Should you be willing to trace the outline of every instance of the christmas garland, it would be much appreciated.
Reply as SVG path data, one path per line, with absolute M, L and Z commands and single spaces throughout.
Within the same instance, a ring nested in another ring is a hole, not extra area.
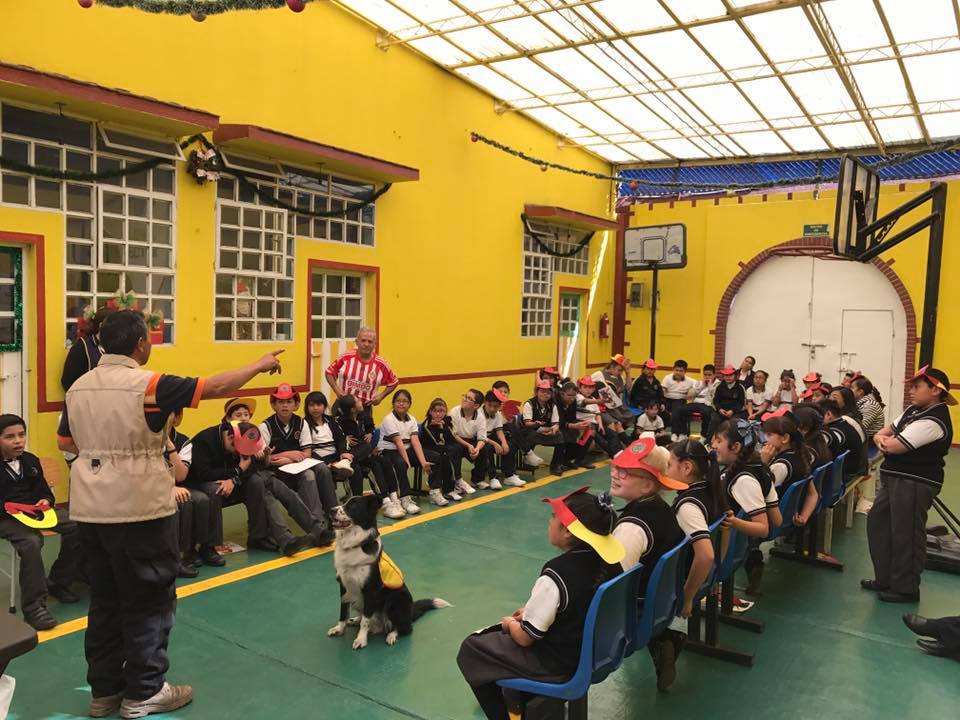
M 678 190 L 717 191 L 739 192 L 787 186 L 815 185 L 836 182 L 839 177 L 835 174 L 826 176 L 819 172 L 813 176 L 794 178 L 785 178 L 758 183 L 745 184 L 739 183 L 704 183 L 680 181 L 660 181 L 625 177 L 621 175 L 615 176 L 562 165 L 533 156 L 475 132 L 470 132 L 471 142 L 480 142 L 525 161 L 538 166 L 544 171 L 552 169 L 601 180 L 626 184 L 630 190 L 636 190 L 640 185 Z M 869 165 L 875 171 L 905 163 L 923 155 L 945 151 L 960 147 L 960 137 L 953 137 L 930 147 L 893 156 Z
M 525 213 L 521 213 L 521 218 L 527 232 L 533 239 L 539 248 L 546 254 L 555 257 L 565 258 L 574 256 L 582 250 L 589 242 L 595 233 L 591 232 L 576 244 L 575 247 L 568 251 L 558 251 L 551 248 L 540 239 L 540 235 L 547 237 L 549 233 L 543 233 L 534 229 L 531 224 Z
M 22 173 L 58 180 L 68 180 L 97 183 L 101 181 L 139 173 L 170 162 L 167 158 L 155 158 L 131 164 L 123 168 L 94 172 L 79 172 L 26 164 L 0 155 L 0 167 Z M 273 197 L 241 171 L 231 167 L 230 172 L 240 184 L 258 196 L 264 203 L 299 215 L 317 218 L 327 218 L 345 216 L 372 204 L 391 189 L 393 183 L 387 183 L 358 202 L 347 206 L 340 210 L 318 211 L 304 210 Z M 188 171 L 201 185 L 208 180 L 217 180 L 225 164 L 219 151 L 204 135 L 196 134 L 179 144 L 182 150 L 196 142 L 205 149 L 201 152 L 194 150 L 188 158 Z
M 260 10 L 277 9 L 285 5 L 295 12 L 301 12 L 308 0 L 98 0 L 99 4 L 115 8 L 131 8 L 157 14 L 190 15 L 200 21 L 206 16 L 241 10 Z M 94 4 L 93 0 L 80 0 L 81 6 L 86 8 Z

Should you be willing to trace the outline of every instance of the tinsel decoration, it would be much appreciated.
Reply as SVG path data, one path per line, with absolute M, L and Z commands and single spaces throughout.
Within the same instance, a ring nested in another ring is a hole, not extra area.
M 525 227 L 526 231 L 544 253 L 553 257 L 565 258 L 574 256 L 582 250 L 590 241 L 595 233 L 591 232 L 582 239 L 571 249 L 567 251 L 559 251 L 555 250 L 546 244 L 542 238 L 551 238 L 551 234 L 541 232 L 534 229 L 526 215 L 521 212 L 521 219 Z
M 197 150 L 196 149 L 191 152 L 188 158 L 187 171 L 196 181 L 199 185 L 203 185 L 210 181 L 215 181 L 219 180 L 223 168 L 217 153 L 213 148 L 205 148 Z
M 14 291 L 13 305 L 14 317 L 14 335 L 11 343 L 0 343 L 0 352 L 18 352 L 22 350 L 23 340 L 23 313 L 22 270 L 22 253 L 12 248 L 0 248 L 0 252 L 8 252 L 12 257 L 14 283 L 13 287 Z
M 242 10 L 262 10 L 277 9 L 285 6 L 297 13 L 302 11 L 309 0 L 98 0 L 101 5 L 116 8 L 131 8 L 156 14 L 189 15 L 201 23 L 207 16 Z M 94 4 L 94 0 L 78 0 L 81 7 L 88 8 Z
M 125 168 L 91 173 L 58 170 L 51 168 L 31 165 L 7 158 L 0 154 L 0 168 L 7 168 L 16 172 L 58 180 L 72 180 L 95 183 L 100 181 L 140 173 L 171 161 L 164 158 L 155 158 L 132 164 L 128 164 Z M 230 174 L 234 176 L 240 184 L 258 196 L 263 203 L 303 216 L 319 218 L 344 217 L 373 203 L 391 189 L 392 183 L 387 183 L 361 201 L 348 205 L 341 210 L 315 211 L 300 209 L 291 204 L 278 200 L 262 189 L 241 170 L 231 169 Z M 225 167 L 222 156 L 213 144 L 204 135 L 196 134 L 180 143 L 181 149 L 185 149 L 194 143 L 199 143 L 205 151 L 212 151 L 219 167 Z M 288 185 L 295 190 L 296 186 Z

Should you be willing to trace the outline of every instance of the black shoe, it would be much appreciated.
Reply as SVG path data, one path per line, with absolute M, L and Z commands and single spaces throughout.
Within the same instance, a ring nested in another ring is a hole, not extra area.
M 57 626 L 58 622 L 49 612 L 46 607 L 41 606 L 30 612 L 24 614 L 24 620 L 36 630 L 41 631 L 49 630 Z
M 880 592 L 888 590 L 888 587 L 880 585 L 876 580 L 866 579 L 862 579 L 860 583 L 861 588 L 867 590 L 871 591 Z
M 198 567 L 204 564 L 196 550 L 188 550 L 182 554 L 182 564 L 189 566 Z
M 918 602 L 920 597 L 919 592 L 911 593 L 899 593 L 889 590 L 878 592 L 878 596 L 881 601 L 893 603 L 909 603 Z
M 312 537 L 307 535 L 294 537 L 285 544 L 281 551 L 284 556 L 289 557 L 309 547 L 312 542 Z
M 51 584 L 48 587 L 48 594 L 54 597 L 62 604 L 70 604 L 79 602 L 80 598 L 65 585 Z
M 218 553 L 213 545 L 205 545 L 200 548 L 199 554 L 199 558 L 203 565 L 217 567 L 221 567 L 225 565 L 225 559 Z
M 197 567 L 187 563 L 181 562 L 178 568 L 177 576 L 181 578 L 186 578 L 190 579 L 195 578 L 199 575 L 199 571 Z
M 595 465 L 585 461 L 580 461 L 576 467 L 584 469 L 594 469 Z
M 334 530 L 327 528 L 314 535 L 315 545 L 317 547 L 329 547 L 334 541 L 336 536 Z
M 659 691 L 665 691 L 673 684 L 676 678 L 676 647 L 670 639 L 662 639 L 654 641 L 656 648 L 654 652 L 655 664 L 657 676 L 657 687 Z
M 960 659 L 960 652 L 949 650 L 941 641 L 922 638 L 917 640 L 917 644 L 925 654 L 956 659 Z
M 248 549 L 257 549 L 275 553 L 279 548 L 277 544 L 274 540 L 267 538 L 261 539 L 249 539 L 247 543 Z
M 550 474 L 557 476 L 562 476 L 564 472 L 564 468 L 560 465 L 550 465 Z
M 902 616 L 903 623 L 914 633 L 921 636 L 934 637 L 930 631 L 927 618 L 911 613 L 907 613 Z

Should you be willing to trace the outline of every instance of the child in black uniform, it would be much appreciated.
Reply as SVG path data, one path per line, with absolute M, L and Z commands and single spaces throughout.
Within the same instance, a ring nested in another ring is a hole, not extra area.
M 545 564 L 525 606 L 496 625 L 468 636 L 461 645 L 457 662 L 486 716 L 492 720 L 508 720 L 508 711 L 503 695 L 496 682 L 502 679 L 520 677 L 549 682 L 563 682 L 575 674 L 581 650 L 583 627 L 588 609 L 598 586 L 619 574 L 624 548 L 612 535 L 616 517 L 609 496 L 595 497 L 583 487 L 561 498 L 545 499 L 553 509 L 548 528 L 549 542 L 563 552 Z
M 613 459 L 611 467 L 611 494 L 628 502 L 619 515 L 613 535 L 624 545 L 625 555 L 622 565 L 625 571 L 639 562 L 643 563 L 639 591 L 639 597 L 645 598 L 649 577 L 659 559 L 682 541 L 684 534 L 671 507 L 660 495 L 661 490 L 687 490 L 687 484 L 664 476 L 669 459 L 669 452 L 652 438 L 645 437 L 635 441 Z M 648 645 L 656 669 L 658 689 L 665 690 L 673 683 L 675 676 L 675 661 L 683 642 L 684 634 L 668 629 Z
M 728 365 L 720 371 L 722 379 L 714 392 L 714 409 L 710 423 L 710 427 L 717 427 L 723 422 L 733 418 L 743 418 L 746 414 L 745 408 L 746 402 L 745 388 L 736 380 L 736 371 L 733 367 Z
M 766 437 L 766 442 L 760 452 L 762 461 L 770 470 L 778 497 L 782 498 L 792 484 L 805 480 L 809 477 L 812 465 L 816 460 L 815 451 L 806 445 L 793 414 L 784 407 L 774 413 L 768 413 L 763 416 L 762 429 Z M 806 524 L 816 507 L 818 496 L 815 485 L 809 482 L 803 500 L 792 520 L 794 525 L 802 526 Z
M 382 497 L 386 491 L 380 464 L 375 460 L 372 439 L 375 426 L 371 416 L 365 413 L 363 403 L 353 395 L 343 395 L 336 400 L 333 407 L 335 420 L 346 437 L 348 450 L 352 456 L 353 474 L 350 479 L 350 487 L 353 495 L 363 495 L 364 470 L 371 472 L 373 476 L 372 487 L 373 491 Z
M 463 497 L 456 492 L 454 487 L 453 468 L 449 450 L 457 443 L 452 433 L 452 421 L 448 414 L 448 406 L 442 398 L 435 398 L 431 403 L 419 433 L 423 454 L 432 467 L 428 476 L 429 496 L 432 505 L 443 506 L 448 505 L 450 500 L 460 501 Z
M 658 366 L 655 360 L 649 358 L 642 367 L 642 374 L 634 382 L 630 391 L 630 401 L 634 407 L 644 409 L 651 401 L 656 400 L 662 412 L 665 408 L 663 390 L 660 382 L 654 374 Z
M 42 555 L 43 537 L 40 531 L 24 524 L 3 509 L 6 503 L 38 506 L 47 511 L 52 510 L 55 500 L 54 495 L 46 480 L 38 457 L 25 450 L 26 438 L 25 421 L 15 414 L 0 415 L 0 452 L 4 466 L 0 471 L 0 537 L 10 542 L 20 558 L 20 575 L 21 599 L 24 620 L 36 630 L 49 630 L 57 625 L 57 620 L 47 611 L 46 600 L 48 592 L 63 603 L 75 603 L 79 599 L 68 587 L 77 578 L 80 546 L 75 523 L 70 521 L 66 510 L 55 509 L 57 524 L 53 529 L 62 536 L 59 555 L 51 568 L 49 585 L 45 576 Z

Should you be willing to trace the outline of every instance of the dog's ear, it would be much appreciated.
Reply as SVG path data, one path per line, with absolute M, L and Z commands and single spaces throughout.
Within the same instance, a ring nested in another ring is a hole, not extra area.
M 365 510 L 369 513 L 371 517 L 375 517 L 381 505 L 381 500 L 376 494 L 372 494 L 363 496 Z

